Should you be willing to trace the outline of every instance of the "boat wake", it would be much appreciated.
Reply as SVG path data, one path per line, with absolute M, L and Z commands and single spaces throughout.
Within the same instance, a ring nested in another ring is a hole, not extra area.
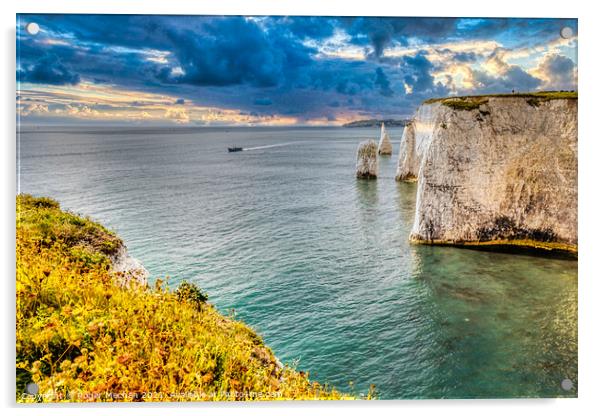
M 292 141 L 294 142 L 289 142 L 277 144 L 261 146 L 245 148 L 243 148 L 243 151 L 247 151 L 264 149 L 276 147 L 280 147 L 299 143 L 305 143 L 302 141 Z

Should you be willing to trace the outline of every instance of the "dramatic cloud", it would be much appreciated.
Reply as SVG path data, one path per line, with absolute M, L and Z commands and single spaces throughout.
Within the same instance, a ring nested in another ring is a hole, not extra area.
M 447 87 L 440 83 L 435 82 L 434 76 L 432 74 L 434 70 L 434 65 L 426 56 L 425 52 L 421 52 L 413 56 L 404 56 L 401 61 L 400 66 L 403 77 L 404 86 L 406 93 L 415 94 L 423 98 L 426 96 L 440 96 L 445 95 L 449 92 Z
M 577 83 L 576 65 L 570 58 L 556 54 L 551 54 L 545 56 L 538 66 L 533 72 L 534 75 L 541 77 L 544 81 L 546 87 L 561 89 L 572 90 L 576 89 Z
M 302 39 L 322 39 L 333 36 L 336 24 L 336 19 L 332 19 L 316 17 L 285 17 L 281 19 L 274 19 L 270 27 L 283 27 L 290 31 L 291 34 Z
M 310 63 L 308 54 L 309 50 L 294 39 L 283 39 L 278 32 L 271 36 L 254 23 L 239 17 L 225 19 L 218 19 L 202 25 L 201 34 L 188 29 L 179 31 L 170 29 L 168 34 L 173 46 L 172 52 L 182 73 L 175 75 L 171 66 L 169 73 L 163 69 L 162 80 L 169 83 L 182 83 L 203 86 L 226 86 L 246 83 L 258 87 L 270 87 L 278 85 L 283 79 L 287 70 Z
M 376 73 L 375 84 L 380 87 L 380 93 L 384 96 L 389 97 L 393 95 L 393 91 L 390 86 L 390 82 L 381 67 L 376 69 Z
M 372 48 L 370 56 L 378 58 L 382 56 L 385 48 L 394 41 L 404 46 L 408 44 L 408 39 L 412 37 L 421 39 L 426 42 L 452 34 L 455 30 L 458 19 L 448 18 L 405 18 L 383 17 L 363 17 L 355 19 L 346 19 L 348 31 L 353 37 L 353 42 L 362 45 L 367 44 L 367 39 Z
M 576 38 L 560 39 L 559 30 L 568 25 L 577 34 L 576 19 L 487 19 L 359 17 L 259 17 L 84 15 L 19 15 L 17 34 L 17 78 L 22 99 L 17 104 L 23 120 L 65 120 L 69 117 L 88 120 L 183 123 L 272 123 L 339 123 L 361 117 L 408 117 L 422 100 L 435 96 L 549 89 L 577 89 Z M 28 35 L 23 28 L 29 20 L 38 23 L 42 31 L 36 36 Z
M 165 117 L 169 119 L 171 119 L 179 123 L 187 123 L 191 120 L 190 119 L 189 115 L 186 109 L 182 108 L 170 108 L 166 110 Z
M 48 54 L 35 62 L 18 71 L 17 75 L 20 81 L 42 84 L 59 85 L 71 84 L 72 85 L 79 83 L 80 79 L 79 75 L 73 72 L 63 65 L 57 56 L 53 54 Z

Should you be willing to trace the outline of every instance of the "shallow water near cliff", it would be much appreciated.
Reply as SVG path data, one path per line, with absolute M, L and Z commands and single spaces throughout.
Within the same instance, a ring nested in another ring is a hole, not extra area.
M 395 151 L 392 157 L 380 157 L 380 178 L 376 181 L 357 181 L 354 176 L 356 146 L 361 140 L 378 137 L 379 129 L 307 128 L 201 128 L 197 129 L 71 128 L 51 127 L 20 134 L 19 191 L 54 197 L 67 209 L 87 215 L 116 231 L 125 241 L 132 255 L 142 261 L 154 277 L 169 275 L 172 286 L 183 280 L 195 281 L 210 294 L 210 300 L 226 315 L 233 308 L 237 317 L 254 327 L 283 362 L 296 363 L 315 379 L 346 391 L 365 392 L 373 383 L 382 398 L 556 397 L 577 395 L 577 261 L 452 248 L 409 245 L 408 236 L 413 222 L 416 185 L 395 183 L 394 179 L 401 128 L 389 130 Z M 229 154 L 225 148 L 234 144 L 253 149 Z M 560 383 L 568 377 L 576 387 L 564 392 Z

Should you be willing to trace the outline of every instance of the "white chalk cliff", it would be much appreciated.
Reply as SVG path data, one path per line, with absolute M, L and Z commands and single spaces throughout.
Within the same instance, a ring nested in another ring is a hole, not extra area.
M 406 127 L 402 137 L 396 179 L 403 181 L 418 181 L 415 219 L 410 239 L 415 242 L 435 244 L 482 245 L 514 245 L 577 252 L 577 98 L 564 98 L 492 96 L 478 98 L 441 100 L 423 104 L 418 110 L 413 120 Z
M 378 175 L 377 143 L 373 140 L 369 140 L 360 143 L 357 152 L 356 175 L 357 179 L 375 179 Z
M 144 287 L 148 282 L 149 272 L 139 260 L 132 257 L 128 252 L 125 246 L 121 245 L 116 254 L 111 257 L 112 267 L 113 273 L 117 276 L 119 284 L 126 287 L 131 281 L 135 281 Z
M 387 132 L 386 132 L 384 123 L 382 123 L 381 128 L 381 132 L 380 139 L 378 147 L 378 153 L 382 155 L 391 155 L 392 153 L 392 145 Z
M 419 107 L 413 119 L 405 126 L 400 144 L 400 148 L 398 166 L 396 174 L 396 179 L 400 181 L 416 181 L 423 156 L 435 128 L 435 120 L 439 114 L 441 104 L 437 102 L 432 104 L 424 104 Z

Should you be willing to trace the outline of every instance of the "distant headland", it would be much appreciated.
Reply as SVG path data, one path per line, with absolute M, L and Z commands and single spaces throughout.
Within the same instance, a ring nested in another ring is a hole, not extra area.
M 368 119 L 364 120 L 359 120 L 347 123 L 341 127 L 352 128 L 379 127 L 384 123 L 385 127 L 404 127 L 408 124 L 410 120 L 405 120 L 387 119 L 383 120 L 375 119 Z

